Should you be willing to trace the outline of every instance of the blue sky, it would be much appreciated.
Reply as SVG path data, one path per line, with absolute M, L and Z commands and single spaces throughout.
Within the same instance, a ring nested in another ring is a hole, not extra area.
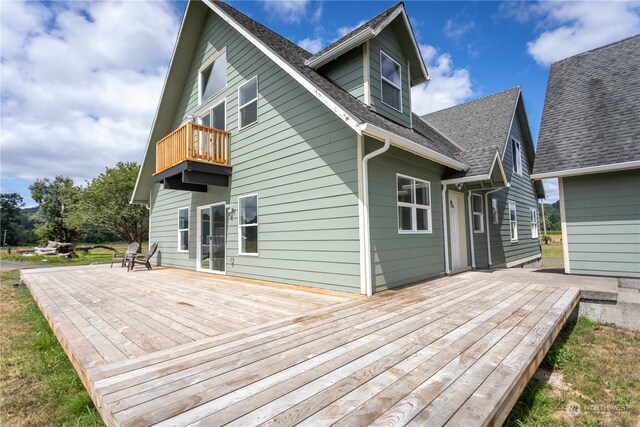
M 1 192 L 21 192 L 28 205 L 33 205 L 28 187 L 36 178 L 69 175 L 79 184 L 89 180 L 119 161 L 141 161 L 184 8 L 185 2 L 139 1 L 80 2 L 42 2 L 2 1 L 0 5 L 1 33 L 0 49 L 1 61 L 0 150 Z M 522 87 L 533 137 L 537 139 L 550 63 L 566 57 L 640 33 L 640 0 L 631 2 L 463 2 L 407 1 L 405 6 L 432 79 L 430 83 L 413 89 L 413 110 L 418 113 L 425 113 L 461 103 L 518 85 Z M 387 8 L 395 2 L 302 1 L 232 1 L 233 6 L 310 51 L 316 51 Z M 557 200 L 557 183 L 550 181 L 544 183 L 551 202 Z

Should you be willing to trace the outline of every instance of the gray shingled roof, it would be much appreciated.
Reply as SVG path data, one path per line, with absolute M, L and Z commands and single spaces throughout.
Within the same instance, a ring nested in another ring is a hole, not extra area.
M 461 175 L 470 176 L 488 174 L 497 149 L 501 153 L 505 146 L 516 106 L 520 93 L 520 87 L 515 87 L 510 89 L 472 101 L 422 116 L 424 121 L 464 149 L 464 158 L 471 168 L 463 174 L 455 174 L 456 177 Z
M 367 29 L 368 28 L 375 29 L 378 24 L 391 15 L 399 8 L 404 4 L 400 1 L 375 17 L 364 23 L 341 38 L 336 41 L 310 57 L 309 60 L 312 60 L 316 58 L 321 56 L 330 50 L 339 45 L 350 39 L 354 36 Z
M 309 58 L 311 54 L 297 45 L 243 14 L 234 8 L 223 2 L 216 2 L 216 5 L 222 9 L 240 25 L 259 39 L 273 51 L 292 66 L 314 84 L 335 100 L 339 104 L 358 119 L 362 123 L 369 123 L 405 138 L 425 147 L 456 160 L 462 161 L 460 154 L 461 150 L 436 131 L 427 125 L 419 124 L 418 128 L 411 129 L 401 125 L 383 116 L 372 111 L 369 107 L 316 71 L 305 65 L 305 60 Z M 414 114 L 414 122 L 419 119 Z
M 607 165 L 640 160 L 640 35 L 610 45 L 577 55 L 555 63 L 551 67 L 545 101 L 534 170 L 534 174 L 551 173 L 565 170 Z

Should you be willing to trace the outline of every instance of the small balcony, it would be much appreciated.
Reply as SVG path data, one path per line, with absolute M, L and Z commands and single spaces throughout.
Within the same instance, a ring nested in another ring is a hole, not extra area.
M 156 171 L 154 175 L 154 182 L 163 182 L 166 189 L 207 192 L 207 185 L 228 186 L 228 178 L 231 174 L 231 167 L 229 161 L 229 141 L 230 133 L 222 130 L 204 126 L 191 122 L 187 122 L 156 143 Z

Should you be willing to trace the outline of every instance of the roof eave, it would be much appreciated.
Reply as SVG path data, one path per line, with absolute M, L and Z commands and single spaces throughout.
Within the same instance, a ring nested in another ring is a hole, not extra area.
M 359 126 L 362 133 L 377 138 L 385 139 L 387 138 L 391 140 L 392 145 L 396 146 L 406 151 L 408 151 L 458 171 L 466 171 L 470 166 L 435 151 L 394 133 L 383 129 L 370 123 L 364 123 Z
M 496 150 L 494 156 L 491 166 L 487 174 L 479 175 L 468 176 L 457 178 L 442 180 L 442 184 L 446 185 L 453 184 L 460 184 L 476 182 L 488 181 L 492 181 L 491 178 L 495 169 L 496 165 L 498 166 L 503 185 L 498 185 L 494 187 L 508 187 L 509 185 L 504 169 L 499 150 Z
M 609 172 L 613 172 L 640 168 L 640 160 L 633 161 L 613 164 L 611 164 L 580 168 L 559 170 L 541 173 L 533 173 L 530 177 L 537 180 L 546 179 L 575 176 L 585 175 Z
M 324 65 L 337 58 L 343 54 L 360 45 L 375 36 L 374 30 L 370 28 L 365 28 L 365 29 L 351 38 L 336 46 L 320 56 L 314 58 L 310 58 L 305 61 L 305 65 L 306 65 L 316 70 Z

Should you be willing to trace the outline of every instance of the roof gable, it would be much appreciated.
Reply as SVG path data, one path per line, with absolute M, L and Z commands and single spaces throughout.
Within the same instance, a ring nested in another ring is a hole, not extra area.
M 410 85 L 414 86 L 426 82 L 430 78 L 403 4 L 400 2 L 389 8 L 336 41 L 305 60 L 306 65 L 316 70 L 333 60 L 337 59 L 344 54 L 366 41 L 376 37 L 384 30 L 389 27 L 394 28 L 401 44 L 405 49 L 405 54 L 411 65 L 410 70 L 411 78 Z
M 640 50 L 640 36 L 635 36 L 610 45 L 580 54 L 555 63 L 551 66 L 538 143 L 538 151 L 533 174 L 541 178 L 549 176 L 561 176 L 572 170 L 595 168 L 602 170 L 629 162 L 637 162 L 636 167 L 640 167 L 640 65 L 638 54 Z

